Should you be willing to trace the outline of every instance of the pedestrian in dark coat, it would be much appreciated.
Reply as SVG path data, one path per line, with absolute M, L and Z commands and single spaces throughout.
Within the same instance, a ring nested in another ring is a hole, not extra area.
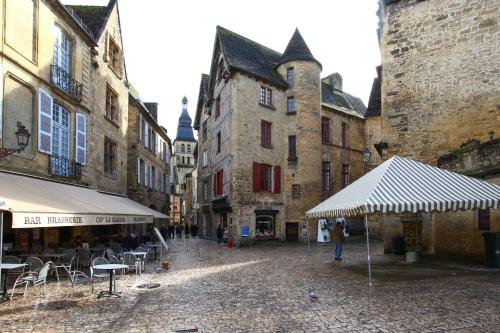
M 177 238 L 181 239 L 182 233 L 182 226 L 179 224 L 177 224 L 175 228 L 176 234 L 177 234 Z
M 189 224 L 186 223 L 184 227 L 185 238 L 188 239 L 190 234 L 190 229 Z
M 335 260 L 339 261 L 343 260 L 341 258 L 343 246 L 344 241 L 345 243 L 345 238 L 343 230 L 343 227 L 341 222 L 337 222 L 332 235 L 332 239 L 335 244 L 335 251 L 334 256 L 335 254 Z
M 219 245 L 222 245 L 223 233 L 222 227 L 219 225 L 217 228 L 216 233 L 217 241 Z

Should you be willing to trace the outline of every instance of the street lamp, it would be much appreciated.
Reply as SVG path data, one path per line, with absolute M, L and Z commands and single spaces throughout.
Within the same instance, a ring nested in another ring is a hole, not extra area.
M 15 153 L 19 153 L 24 150 L 27 146 L 29 142 L 29 139 L 31 135 L 24 125 L 20 122 L 18 120 L 17 125 L 18 130 L 14 133 L 17 137 L 18 144 L 19 148 L 17 149 L 0 147 L 0 157 L 5 157 L 11 155 Z

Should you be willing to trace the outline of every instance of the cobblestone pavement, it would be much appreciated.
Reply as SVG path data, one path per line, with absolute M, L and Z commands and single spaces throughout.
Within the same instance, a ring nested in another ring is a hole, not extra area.
M 310 250 L 303 245 L 262 246 L 238 249 L 223 248 L 210 241 L 197 239 L 171 241 L 170 270 L 165 273 L 152 273 L 152 263 L 146 273 L 137 279 L 132 275 L 118 276 L 117 289 L 124 292 L 121 298 L 96 299 L 90 295 L 90 288 L 83 285 L 71 300 L 66 301 L 67 281 L 49 283 L 49 301 L 40 296 L 39 301 L 31 289 L 29 295 L 0 305 L 0 332 L 172 332 L 196 328 L 200 332 L 498 332 L 500 325 L 500 270 L 454 266 L 434 269 L 427 266 L 410 266 L 398 263 L 401 259 L 382 254 L 382 243 L 373 243 L 374 287 L 368 288 L 366 273 L 366 249 L 361 239 L 354 238 L 344 246 L 343 262 L 332 261 L 332 245 L 322 246 L 311 244 Z M 144 281 L 152 281 L 162 284 L 158 289 L 143 290 L 133 287 Z M 319 299 L 315 303 L 308 299 L 308 288 L 314 288 Z M 98 291 L 107 288 L 105 281 L 95 287 Z

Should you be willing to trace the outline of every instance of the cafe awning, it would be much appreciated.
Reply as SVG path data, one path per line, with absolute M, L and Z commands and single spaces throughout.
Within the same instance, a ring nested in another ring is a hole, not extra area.
M 0 209 L 10 211 L 13 216 L 12 228 L 26 228 L 99 225 L 120 224 L 152 223 L 154 218 L 167 218 L 169 217 L 120 195 L 116 195 L 100 192 L 87 187 L 52 181 L 35 177 L 5 172 L 0 172 L 0 196 L 6 199 L 6 204 Z

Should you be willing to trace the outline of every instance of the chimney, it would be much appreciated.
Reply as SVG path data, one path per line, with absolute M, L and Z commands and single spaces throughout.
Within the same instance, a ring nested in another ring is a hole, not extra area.
M 342 77 L 339 73 L 335 73 L 331 75 L 330 76 L 330 82 L 333 89 L 337 90 L 342 91 L 343 86 L 342 81 Z
M 158 105 L 158 103 L 154 102 L 146 102 L 144 103 L 149 112 L 155 120 L 156 121 L 157 121 Z

